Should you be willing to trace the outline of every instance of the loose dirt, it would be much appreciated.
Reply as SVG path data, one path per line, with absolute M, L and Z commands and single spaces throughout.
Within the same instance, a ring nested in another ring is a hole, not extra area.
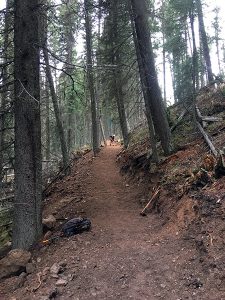
M 205 299 L 214 300 L 225 299 L 225 290 L 220 282 L 212 284 L 212 274 L 216 272 L 215 268 L 206 272 L 201 265 L 199 253 L 191 240 L 184 238 L 175 224 L 165 224 L 158 214 L 149 214 L 146 218 L 139 215 L 141 209 L 140 201 L 143 196 L 146 198 L 150 197 L 144 187 L 127 181 L 120 173 L 120 168 L 115 159 L 121 149 L 115 146 L 103 149 L 97 158 L 92 158 L 89 153 L 73 168 L 70 176 L 61 180 L 51 190 L 45 202 L 45 215 L 53 212 L 58 220 L 58 228 L 60 228 L 60 220 L 64 218 L 72 218 L 80 215 L 90 218 L 92 225 L 92 231 L 68 238 L 61 238 L 54 243 L 40 249 L 35 250 L 33 254 L 33 262 L 37 270 L 29 275 L 23 287 L 15 289 L 17 282 L 15 278 L 8 279 L 3 282 L 0 294 L 0 299 L 54 299 L 49 297 L 56 286 L 57 278 L 52 278 L 49 274 L 41 276 L 41 284 L 35 293 L 31 291 L 39 282 L 37 274 L 43 271 L 46 267 L 50 267 L 56 262 L 63 262 L 67 265 L 61 276 L 68 282 L 66 286 L 57 287 L 56 299 L 92 300 L 97 299 L 125 299 L 142 300 L 167 299 L 171 300 L 186 299 Z

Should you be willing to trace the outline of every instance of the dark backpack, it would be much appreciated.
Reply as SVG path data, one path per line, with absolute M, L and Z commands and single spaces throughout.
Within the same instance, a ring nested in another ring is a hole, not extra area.
M 91 226 L 91 222 L 89 219 L 85 218 L 78 217 L 70 220 L 68 222 L 63 225 L 62 230 L 63 235 L 67 237 L 81 233 L 81 232 L 90 230 Z

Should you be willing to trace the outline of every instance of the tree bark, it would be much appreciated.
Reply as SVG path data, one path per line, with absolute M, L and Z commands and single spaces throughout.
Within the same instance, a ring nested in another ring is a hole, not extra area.
M 123 81 L 121 68 L 120 65 L 120 53 L 118 53 L 118 49 L 117 48 L 119 44 L 118 27 L 118 19 L 117 14 L 118 4 L 118 0 L 115 0 L 112 4 L 112 24 L 113 28 L 112 45 L 113 50 L 112 57 L 112 65 L 116 65 L 116 67 L 114 71 L 113 72 L 113 77 L 114 83 L 115 95 L 117 106 L 119 116 L 120 126 L 122 132 L 123 140 L 125 148 L 127 148 L 129 143 L 129 133 L 126 114 L 124 102 L 124 98 L 122 88 Z
M 40 30 L 39 43 L 41 44 L 42 48 L 43 56 L 45 64 L 45 71 L 48 83 L 54 111 L 56 121 L 56 125 L 58 134 L 59 137 L 61 150 L 63 163 L 63 167 L 65 170 L 68 166 L 69 162 L 69 156 L 66 141 L 65 134 L 63 126 L 62 118 L 60 112 L 57 94 L 55 89 L 54 82 L 51 70 L 49 59 L 48 48 L 47 35 L 48 29 L 47 18 L 47 14 L 46 12 L 42 10 L 42 15 L 40 25 Z
M 195 94 L 196 90 L 199 90 L 199 84 L 198 59 L 198 53 L 196 45 L 195 33 L 194 28 L 194 14 L 193 10 L 189 12 L 189 16 L 191 28 L 192 38 L 192 45 L 193 49 L 192 58 L 192 72 L 193 90 L 193 97 Z
M 150 110 L 156 131 L 159 136 L 165 154 L 169 154 L 171 149 L 170 140 L 170 131 L 165 109 L 162 98 L 161 92 L 159 87 L 155 65 L 150 33 L 147 14 L 148 10 L 147 0 L 131 0 L 132 7 L 134 18 L 134 20 L 138 42 L 138 46 L 141 56 L 144 75 L 143 75 L 146 79 L 148 94 L 149 98 L 146 104 L 146 111 L 149 112 Z M 141 68 L 139 71 L 142 72 Z
M 140 77 L 142 90 L 144 98 L 145 104 L 146 114 L 148 125 L 149 132 L 151 144 L 152 149 L 153 157 L 152 156 L 153 161 L 158 162 L 159 160 L 157 148 L 156 143 L 155 130 L 152 118 L 150 106 L 148 105 L 151 95 L 149 95 L 149 89 L 147 89 L 147 82 L 144 71 L 144 68 L 138 44 L 137 35 L 136 36 L 135 26 L 132 13 L 132 10 L 130 10 L 131 16 L 132 32 L 136 51 L 137 59 L 139 70 Z
M 51 137 L 50 134 L 50 102 L 49 87 L 46 82 L 45 88 L 46 104 L 45 102 L 46 108 L 45 126 L 46 136 L 45 144 L 46 148 L 45 154 L 46 160 L 50 160 L 50 151 L 51 153 L 50 146 Z
M 9 45 L 10 37 L 9 39 L 10 31 L 11 18 L 10 13 L 10 8 L 12 4 L 11 0 L 7 0 L 6 5 L 5 21 L 4 30 L 3 54 L 3 63 L 4 67 L 2 69 L 2 85 L 5 86 L 2 90 L 1 101 L 1 105 L 0 105 L 2 113 L 0 115 L 0 188 L 1 186 L 2 179 L 4 175 L 3 173 L 4 157 L 4 152 L 3 150 L 5 142 L 5 114 L 4 112 L 6 108 L 9 95 L 8 88 L 6 85 L 8 78 L 9 74 L 8 57 L 9 49 Z
M 53 79 L 49 62 L 48 49 L 47 51 L 46 45 L 43 50 L 44 59 L 45 63 L 45 67 L 46 75 L 48 80 L 52 101 L 55 115 L 57 128 L 60 141 L 61 149 L 63 160 L 63 165 L 65 169 L 68 166 L 69 162 L 69 157 L 66 142 L 65 135 L 62 122 L 58 103 L 57 96 L 55 90 L 54 83 Z
M 99 151 L 99 137 L 98 126 L 97 113 L 96 96 L 94 82 L 93 62 L 92 45 L 92 34 L 91 29 L 90 10 L 91 4 L 90 0 L 84 0 L 85 18 L 85 24 L 86 40 L 86 44 L 87 66 L 87 78 L 90 95 L 91 100 L 91 104 L 92 126 L 92 144 L 94 155 L 96 156 Z
M 66 83 L 66 77 L 68 73 L 72 78 L 73 70 L 75 68 L 72 67 L 73 59 L 73 49 L 75 41 L 74 38 L 74 22 L 73 17 L 74 13 L 73 8 L 73 4 L 76 2 L 71 0 L 67 0 L 65 1 L 67 8 L 66 7 L 65 20 L 65 26 L 66 24 L 65 34 L 66 50 L 65 48 L 66 54 L 66 60 L 65 58 L 66 64 L 64 65 L 64 69 L 67 74 L 62 73 L 61 77 L 63 78 Z M 74 114 L 73 105 L 74 99 L 73 95 L 69 95 L 71 96 L 68 96 L 67 105 L 67 117 L 68 115 L 67 121 L 68 119 L 67 128 L 67 143 L 68 151 L 70 152 L 73 146 L 74 141 L 73 140 L 73 122 Z
M 203 17 L 203 13 L 201 0 L 196 0 L 197 11 L 198 15 L 199 26 L 200 34 L 201 42 L 202 40 L 203 53 L 206 66 L 208 80 L 209 82 L 213 81 L 213 76 L 211 62 L 210 54 L 207 37 L 205 29 L 204 21 Z
M 15 187 L 13 230 L 13 248 L 18 248 L 27 249 L 42 236 L 42 230 L 41 204 L 42 198 L 41 167 L 41 133 L 40 110 L 39 62 L 39 50 L 37 46 L 39 43 L 39 0 L 15 0 L 14 25 L 14 59 L 15 97 Z

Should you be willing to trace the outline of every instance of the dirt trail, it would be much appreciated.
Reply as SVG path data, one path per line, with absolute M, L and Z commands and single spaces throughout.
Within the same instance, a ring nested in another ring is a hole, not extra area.
M 118 147 L 108 147 L 102 150 L 98 157 L 86 163 L 84 173 L 81 177 L 78 184 L 74 177 L 68 178 L 70 194 L 72 186 L 76 190 L 77 183 L 84 194 L 85 202 L 80 203 L 80 212 L 90 218 L 93 224 L 91 232 L 68 238 L 64 238 L 36 254 L 39 258 L 38 271 L 43 270 L 46 266 L 50 266 L 55 262 L 64 261 L 68 264 L 63 275 L 73 279 L 64 287 L 59 288 L 60 293 L 56 299 L 90 300 L 95 299 L 125 299 L 142 300 L 167 299 L 171 300 L 186 299 L 207 299 L 214 300 L 225 299 L 217 292 L 203 289 L 206 282 L 201 282 L 201 275 L 196 267 L 197 254 L 191 243 L 180 238 L 179 233 L 171 227 L 162 226 L 162 221 L 159 216 L 152 214 L 144 218 L 139 215 L 140 208 L 139 201 L 144 192 L 141 188 L 135 185 L 128 185 L 119 172 L 119 167 L 116 162 L 116 156 L 121 149 Z M 14 296 L 20 295 L 20 299 L 49 299 L 45 297 L 55 286 L 56 279 L 49 277 L 44 281 L 39 289 L 34 293 L 29 292 L 31 285 L 35 285 L 36 274 L 32 274 L 24 287 L 16 290 Z M 73 216 L 79 212 L 76 204 L 71 203 L 60 213 Z

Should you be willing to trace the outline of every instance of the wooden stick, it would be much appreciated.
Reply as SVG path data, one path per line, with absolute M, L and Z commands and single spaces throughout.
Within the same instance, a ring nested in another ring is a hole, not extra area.
M 215 157 L 219 156 L 218 155 L 218 153 L 216 149 L 211 141 L 209 137 L 202 127 L 199 122 L 197 122 L 197 126 L 199 130 L 203 136 L 205 141 L 209 147 Z
M 202 116 L 202 121 L 209 122 L 218 122 L 223 121 L 223 118 L 216 117 L 206 116 Z
M 140 215 L 142 216 L 146 216 L 146 211 L 149 207 L 150 205 L 153 201 L 154 200 L 155 200 L 158 195 L 160 191 L 160 190 L 159 186 L 153 195 L 150 200 L 141 212 Z
M 202 115 L 199 108 L 196 106 L 196 113 L 198 117 L 201 121 L 210 122 L 216 122 L 223 121 L 223 118 L 208 116 L 202 116 Z

